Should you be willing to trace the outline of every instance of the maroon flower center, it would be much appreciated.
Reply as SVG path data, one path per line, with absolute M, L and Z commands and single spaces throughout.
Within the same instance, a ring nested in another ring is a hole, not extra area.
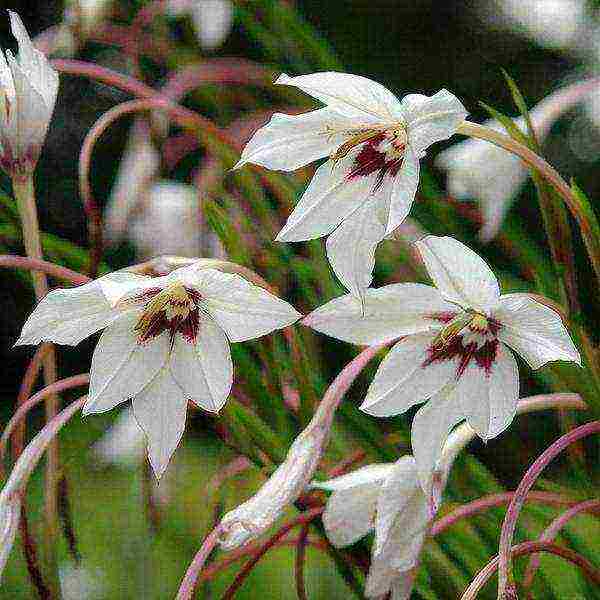
M 437 362 L 458 360 L 456 372 L 456 379 L 461 377 L 469 364 L 473 361 L 489 377 L 493 365 L 496 359 L 499 343 L 497 334 L 501 326 L 496 320 L 468 311 L 464 313 L 437 313 L 430 315 L 432 319 L 447 325 L 433 341 L 428 349 L 428 355 L 422 364 L 423 368 Z
M 166 288 L 150 288 L 134 299 L 146 301 L 143 313 L 134 328 L 138 335 L 138 343 L 143 344 L 148 342 L 165 332 L 169 333 L 172 347 L 175 340 L 175 336 L 178 332 L 185 341 L 192 344 L 196 342 L 200 323 L 200 311 L 199 304 L 202 296 L 196 291 L 179 284 L 175 284 Z
M 382 132 L 363 143 L 355 158 L 351 169 L 347 176 L 348 181 L 361 177 L 366 177 L 377 173 L 377 178 L 374 190 L 378 189 L 383 183 L 386 177 L 396 177 L 402 165 L 405 146 L 405 138 L 398 132 Z

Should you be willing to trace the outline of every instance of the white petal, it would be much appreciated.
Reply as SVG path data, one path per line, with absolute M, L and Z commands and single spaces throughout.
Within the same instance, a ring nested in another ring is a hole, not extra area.
M 169 276 L 159 277 L 149 277 L 125 271 L 117 271 L 101 278 L 97 280 L 105 296 L 112 306 L 116 306 L 121 300 L 137 295 L 150 288 L 161 288 L 170 283 Z
M 495 304 L 500 295 L 499 284 L 494 274 L 485 261 L 472 250 L 460 242 L 450 237 L 428 236 L 418 242 L 417 245 L 430 276 L 438 289 L 446 299 L 468 308 L 472 308 L 487 313 L 491 306 Z
M 538 302 L 526 294 L 507 294 L 501 296 L 497 306 L 493 311 L 493 317 L 499 321 L 502 326 L 498 334 L 500 339 L 524 358 L 534 370 L 549 362 L 559 360 L 572 361 L 581 366 L 581 357 L 560 317 L 554 310 Z
M 366 535 L 373 529 L 375 513 L 380 486 L 372 484 L 364 484 L 351 489 L 335 491 L 328 500 L 325 511 L 322 516 L 323 523 L 328 538 L 335 547 L 344 547 L 354 543 Z
M 453 376 L 456 370 L 457 360 L 436 361 L 427 366 L 423 366 L 429 355 L 428 350 L 435 335 L 429 334 L 417 334 L 403 339 L 394 346 L 383 360 L 370 386 L 366 397 L 360 409 L 369 414 L 376 416 L 393 416 L 404 412 L 414 405 L 424 401 L 439 391 Z
M 233 19 L 233 4 L 228 0 L 202 0 L 191 3 L 191 15 L 197 36 L 202 47 L 206 49 L 212 49 L 221 45 L 232 29 Z
M 328 481 L 320 482 L 313 482 L 312 487 L 333 491 L 327 502 L 326 509 L 323 515 L 323 522 L 328 538 L 335 547 L 343 547 L 354 543 L 359 539 L 368 534 L 373 527 L 378 494 L 384 481 L 390 474 L 393 468 L 393 464 L 372 464 Z
M 137 335 L 133 330 L 139 316 L 135 314 L 125 314 L 104 331 L 93 354 L 90 375 L 89 396 L 83 411 L 84 415 L 104 412 L 133 397 L 147 385 L 165 365 L 169 355 L 170 337 L 164 333 L 144 345 L 138 344 Z
M 439 329 L 441 324 L 431 318 L 432 314 L 451 311 L 455 313 L 456 307 L 442 299 L 438 291 L 431 286 L 409 283 L 387 285 L 376 289 L 369 289 L 364 292 L 364 312 L 360 301 L 356 296 L 349 294 L 335 299 L 318 308 L 304 319 L 304 324 L 318 331 L 350 343 L 361 345 L 373 345 L 415 333 Z
M 514 419 L 519 395 L 519 380 L 517 364 L 511 352 L 499 344 L 495 360 L 488 373 L 473 361 L 470 362 L 465 371 L 459 378 L 456 389 L 456 393 L 467 421 L 484 441 L 495 437 L 504 431 Z
M 387 597 L 391 590 L 392 595 L 391 600 L 408 600 L 412 589 L 413 579 L 411 571 L 399 571 L 391 567 L 389 563 L 388 556 L 380 556 L 372 558 L 365 586 L 365 597 L 381 599 Z
M 35 48 L 18 14 L 9 10 L 12 33 L 17 40 L 19 48 L 18 55 L 19 63 L 25 73 L 30 80 L 32 84 L 43 97 L 48 111 L 49 118 L 54 106 L 58 89 L 58 74 L 50 65 L 44 54 Z
M 377 463 L 368 465 L 330 480 L 322 481 L 316 481 L 312 483 L 312 488 L 322 489 L 330 491 L 339 491 L 350 490 L 362 486 L 377 486 L 383 482 L 392 472 L 394 465 L 387 463 Z
M 361 296 L 372 281 L 372 275 L 375 263 L 375 251 L 379 242 L 385 237 L 385 226 L 378 216 L 376 204 L 372 201 L 368 201 L 343 221 L 340 225 L 328 238 L 326 244 L 327 255 L 333 271 L 341 282 L 351 293 Z
M 174 271 L 171 276 L 175 278 L 181 276 L 185 277 L 187 282 L 200 292 L 203 297 L 202 306 L 225 332 L 231 342 L 238 342 L 260 337 L 273 331 L 293 324 L 301 315 L 290 304 L 258 286 L 251 283 L 237 274 L 224 273 L 213 269 L 192 269 Z
M 400 225 L 406 218 L 409 213 L 415 197 L 419 182 L 420 164 L 418 156 L 410 146 L 407 146 L 406 150 L 400 170 L 394 180 L 391 196 L 390 208 L 386 231 L 386 235 L 390 233 Z
M 372 195 L 378 197 L 382 196 L 377 191 L 377 175 L 350 177 L 355 158 L 361 148 L 357 148 L 338 162 L 327 161 L 317 169 L 308 187 L 276 238 L 279 241 L 292 242 L 318 238 L 328 234 Z
M 418 486 L 416 467 L 414 457 L 406 455 L 394 463 L 393 468 L 383 483 L 377 503 L 376 529 L 375 534 L 374 555 L 380 554 L 386 546 L 391 531 L 395 526 L 399 516 L 410 510 L 410 506 L 415 500 L 416 493 L 421 491 Z
M 106 464 L 113 464 L 126 467 L 137 465 L 144 460 L 146 444 L 145 435 L 135 419 L 131 409 L 128 407 L 121 412 L 107 431 L 93 446 L 93 452 L 96 459 L 100 462 Z
M 380 84 L 365 77 L 345 73 L 333 72 L 320 72 L 311 74 L 293 77 L 283 74 L 276 80 L 275 84 L 289 85 L 297 87 L 325 104 L 330 108 L 344 116 L 359 120 L 357 124 L 381 121 L 394 121 L 397 117 L 399 101 L 390 91 Z
M 447 139 L 455 133 L 458 126 L 467 117 L 468 113 L 460 101 L 449 91 L 442 89 L 431 97 L 415 95 L 408 96 L 402 100 L 403 113 L 408 132 L 409 145 L 414 148 L 417 155 L 433 143 Z
M 255 132 L 244 148 L 240 160 L 233 168 L 238 168 L 247 163 L 257 164 L 274 170 L 293 171 L 303 166 L 330 155 L 343 143 L 345 136 L 343 132 L 352 126 L 352 121 L 343 118 L 338 114 L 327 108 L 323 108 L 298 115 L 275 113 L 267 124 Z
M 392 582 L 391 592 L 392 591 L 391 600 L 409 600 L 413 592 L 415 576 L 414 576 L 413 570 L 399 572 Z
M 222 408 L 230 392 L 233 380 L 233 367 L 230 354 L 229 342 L 223 331 L 213 322 L 208 319 L 203 319 L 200 324 L 198 340 L 195 346 L 190 344 L 178 336 L 170 363 L 172 375 L 187 397 L 199 407 L 211 412 L 217 413 Z
M 411 432 L 412 447 L 417 467 L 418 476 L 424 491 L 429 495 L 431 490 L 431 477 L 441 456 L 442 449 L 450 431 L 454 426 L 465 418 L 464 411 L 452 384 L 434 396 L 422 407 L 416 413 L 412 423 Z
M 75 288 L 53 290 L 42 299 L 24 325 L 17 345 L 28 344 L 36 344 L 42 341 L 51 341 L 61 344 L 75 345 L 87 337 L 104 328 L 119 316 L 105 297 L 100 280 L 96 280 Z
M 132 405 L 136 420 L 147 436 L 149 459 L 156 477 L 160 479 L 167 467 L 172 455 L 179 444 L 185 429 L 187 406 L 187 398 L 180 388 L 173 379 L 168 369 L 164 369 L 161 373 L 134 398 Z

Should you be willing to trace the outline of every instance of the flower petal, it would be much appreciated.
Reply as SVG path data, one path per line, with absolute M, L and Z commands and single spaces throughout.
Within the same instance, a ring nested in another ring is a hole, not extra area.
M 409 283 L 387 285 L 376 289 L 369 289 L 364 292 L 364 311 L 360 300 L 355 296 L 350 294 L 337 298 L 316 309 L 303 320 L 303 324 L 325 334 L 350 343 L 361 345 L 372 345 L 416 333 L 439 329 L 442 325 L 431 317 L 436 313 L 456 311 L 456 307 L 442 299 L 438 291 L 431 286 Z
M 74 288 L 53 290 L 42 299 L 24 325 L 17 345 L 30 344 L 36 344 L 42 341 L 51 341 L 61 344 L 75 345 L 87 337 L 104 328 L 119 316 L 105 297 L 100 280 L 96 280 Z
M 365 466 L 353 471 L 326 481 L 316 481 L 312 483 L 311 487 L 331 491 L 341 491 L 350 490 L 364 485 L 371 486 L 376 486 L 384 481 L 392 472 L 394 465 L 389 463 L 378 463 Z
M 203 297 L 201 305 L 225 332 L 230 341 L 237 342 L 257 338 L 292 324 L 301 316 L 290 304 L 272 294 L 263 288 L 253 284 L 237 274 L 225 273 L 212 269 L 193 268 L 180 271 L 188 283 L 200 292 Z M 172 275 L 179 277 L 174 271 Z
M 408 131 L 409 144 L 418 155 L 433 143 L 447 139 L 455 133 L 458 125 L 464 121 L 467 116 L 468 112 L 460 101 L 449 91 L 442 89 L 431 97 L 416 95 L 406 96 L 402 101 L 402 110 Z
M 203 0 L 200 2 L 192 2 L 190 8 L 191 15 L 196 33 L 199 41 L 202 47 L 209 50 L 216 48 L 221 45 L 232 29 L 234 13 L 231 0 Z
M 403 413 L 411 407 L 431 397 L 450 381 L 456 370 L 457 360 L 443 360 L 424 366 L 425 362 L 429 355 L 429 348 L 434 337 L 432 334 L 417 334 L 403 339 L 394 346 L 383 360 L 370 386 L 366 397 L 360 409 L 369 414 L 376 416 L 392 416 Z
M 292 171 L 317 160 L 328 156 L 338 148 L 345 139 L 344 131 L 353 126 L 351 122 L 328 108 L 324 108 L 297 115 L 275 113 L 267 124 L 256 131 L 244 148 L 240 159 L 233 169 L 239 168 L 247 163 L 257 164 L 273 170 Z
M 371 464 L 336 478 L 322 482 L 313 482 L 311 487 L 333 491 L 327 502 L 326 509 L 323 515 L 323 522 L 328 538 L 335 547 L 343 547 L 354 543 L 359 539 L 368 534 L 373 527 L 377 500 L 383 482 L 389 475 L 393 468 L 393 464 Z
M 146 444 L 144 432 L 139 426 L 129 405 L 118 416 L 110 427 L 104 434 L 93 446 L 93 452 L 96 459 L 100 462 L 106 464 L 113 464 L 125 467 L 131 467 L 139 464 L 144 460 Z
M 468 308 L 472 308 L 486 313 L 496 302 L 500 295 L 499 284 L 494 274 L 485 261 L 472 250 L 460 242 L 450 237 L 428 236 L 416 243 L 431 278 L 442 295 L 448 300 Z
M 390 207 L 386 231 L 386 235 L 390 233 L 403 223 L 409 213 L 415 197 L 419 182 L 420 164 L 418 156 L 410 146 L 407 146 L 401 167 L 394 181 L 392 189 Z
M 431 492 L 431 476 L 435 470 L 438 461 L 441 456 L 442 450 L 449 433 L 454 426 L 466 417 L 453 385 L 443 389 L 418 410 L 412 422 L 411 433 L 412 446 L 417 468 L 418 476 L 424 491 L 428 496 Z
M 472 360 L 459 378 L 456 389 L 456 393 L 467 421 L 484 441 L 495 437 L 504 431 L 510 424 L 515 417 L 519 393 L 519 378 L 517 364 L 511 352 L 500 344 L 497 350 L 496 359 L 487 373 Z
M 276 84 L 295 86 L 327 105 L 328 107 L 346 117 L 360 121 L 357 125 L 382 121 L 394 121 L 397 117 L 398 107 L 400 103 L 396 96 L 380 84 L 365 77 L 339 72 L 320 72 L 295 77 L 291 77 L 284 73 L 276 80 Z
M 374 555 L 378 555 L 386 548 L 391 531 L 396 525 L 400 521 L 412 528 L 413 523 L 406 523 L 405 514 L 411 512 L 411 505 L 418 501 L 423 495 L 418 485 L 415 460 L 412 456 L 404 455 L 394 463 L 393 468 L 383 483 L 377 502 L 377 511 L 375 535 L 375 542 L 373 551 Z M 410 540 L 410 531 L 406 530 L 408 535 Z
M 188 343 L 180 337 L 176 340 L 170 363 L 172 375 L 189 400 L 193 401 L 197 406 L 211 412 L 216 413 L 221 409 L 229 395 L 233 380 L 233 367 L 230 353 L 229 342 L 223 331 L 212 320 L 203 319 L 200 324 L 198 340 L 195 346 Z
M 498 335 L 501 340 L 523 357 L 533 369 L 539 368 L 548 362 L 559 360 L 572 361 L 581 366 L 581 357 L 559 315 L 552 309 L 538 302 L 528 294 L 504 294 L 499 299 L 497 307 L 493 311 L 493 315 L 502 325 Z
M 133 397 L 147 385 L 165 365 L 169 355 L 170 339 L 166 333 L 143 345 L 139 344 L 134 330 L 139 314 L 132 313 L 124 315 L 104 331 L 93 354 L 90 375 L 89 397 L 83 410 L 84 415 L 104 412 Z
M 366 176 L 350 177 L 356 156 L 360 149 L 359 147 L 337 162 L 327 161 L 317 169 L 308 187 L 276 238 L 277 241 L 292 242 L 318 238 L 328 234 L 374 193 L 379 197 L 377 185 L 378 177 L 377 173 Z
M 173 378 L 169 370 L 165 369 L 133 399 L 132 405 L 136 420 L 147 436 L 148 446 L 148 454 L 151 465 L 157 479 L 160 479 L 167 467 L 169 462 L 183 435 L 185 428 L 187 408 L 187 398 Z
M 376 203 L 368 200 L 351 215 L 343 221 L 340 225 L 328 238 L 326 244 L 327 255 L 333 271 L 344 286 L 353 294 L 361 296 L 372 281 L 372 275 L 375 263 L 375 251 L 379 242 L 385 237 L 385 226 L 378 216 Z

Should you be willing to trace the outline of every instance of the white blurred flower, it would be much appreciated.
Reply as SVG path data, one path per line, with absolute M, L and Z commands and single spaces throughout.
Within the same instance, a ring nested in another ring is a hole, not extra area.
M 580 46 L 582 40 L 588 36 L 590 32 L 589 26 L 591 18 L 585 0 L 496 0 L 492 3 L 482 3 L 481 7 L 491 26 L 507 28 L 519 32 L 536 41 L 539 45 L 555 49 L 572 49 Z
M 484 140 L 469 138 L 441 152 L 436 159 L 435 165 L 448 173 L 447 186 L 450 195 L 460 200 L 474 199 L 479 201 L 483 220 L 480 236 L 482 241 L 489 241 L 497 235 L 513 200 L 527 179 L 529 170 L 517 156 Z M 501 124 L 494 120 L 488 120 L 483 125 L 499 132 L 506 133 Z M 525 132 L 525 120 L 521 117 L 514 119 L 515 124 Z M 547 132 L 547 127 L 542 133 L 541 141 Z
M 189 13 L 199 42 L 204 49 L 210 50 L 219 47 L 225 40 L 232 30 L 234 13 L 232 0 L 168 0 L 167 9 L 170 14 L 176 16 Z
M 229 343 L 253 339 L 294 323 L 300 316 L 291 305 L 239 276 L 196 265 L 180 268 L 165 276 L 153 278 L 125 272 L 114 273 L 77 288 L 54 290 L 43 299 L 26 322 L 17 344 L 36 344 L 44 340 L 73 345 L 99 330 L 105 329 L 94 352 L 91 366 L 89 396 L 84 408 L 84 414 L 104 412 L 131 398 L 135 417 L 147 436 L 149 458 L 157 478 L 162 475 L 183 434 L 188 400 L 210 412 L 218 412 L 228 397 L 233 377 Z
M 146 454 L 146 438 L 144 432 L 138 424 L 131 410 L 127 408 L 120 413 L 115 421 L 108 430 L 93 446 L 93 453 L 97 460 L 102 463 L 128 467 L 137 465 L 142 462 Z
M 403 456 L 396 463 L 370 465 L 328 481 L 316 483 L 312 486 L 333 492 L 328 500 L 323 517 L 323 522 L 328 538 L 335 547 L 349 546 L 375 529 L 375 534 L 370 571 L 367 579 L 365 597 L 379 597 L 391 591 L 394 599 L 408 598 L 412 584 L 412 571 L 417 566 L 420 554 L 432 517 L 427 498 L 419 484 L 416 464 L 413 456 Z
M 485 261 L 463 244 L 449 237 L 428 236 L 416 244 L 435 287 L 409 283 L 388 285 L 378 289 L 367 289 L 362 303 L 351 294 L 332 300 L 306 317 L 303 323 L 317 330 L 350 343 L 372 345 L 401 338 L 383 359 L 360 410 L 376 416 L 390 416 L 403 413 L 416 404 L 429 400 L 416 414 L 413 422 L 412 445 L 422 484 L 426 487 L 448 432 L 464 418 L 484 441 L 497 436 L 509 426 L 515 415 L 519 392 L 518 366 L 510 349 L 519 353 L 534 370 L 550 361 L 562 360 L 580 363 L 580 356 L 558 314 L 528 294 L 500 294 L 498 281 Z
M 415 94 L 405 96 L 401 101 L 383 86 L 367 78 L 343 73 L 325 72 L 292 77 L 282 73 L 275 84 L 295 86 L 323 103 L 325 107 L 299 115 L 275 114 L 267 125 L 258 130 L 246 145 L 236 168 L 252 163 L 276 170 L 291 171 L 325 157 L 330 159 L 318 168 L 309 186 L 276 239 L 282 241 L 302 241 L 332 234 L 327 243 L 327 253 L 333 269 L 340 280 L 351 292 L 361 294 L 371 283 L 375 248 L 382 239 L 404 221 L 410 210 L 419 182 L 420 159 L 429 145 L 452 136 L 467 114 L 461 102 L 448 91 L 442 90 L 431 97 Z
M 92 571 L 81 565 L 76 565 L 69 563 L 64 563 L 58 568 L 61 596 L 62 600 L 99 600 L 106 597 L 106 591 L 103 582 L 105 576 L 100 570 Z
M 57 97 L 59 81 L 57 72 L 52 68 L 44 55 L 35 48 L 19 16 L 14 11 L 9 11 L 12 33 L 17 40 L 19 48 L 17 58 L 8 49 L 4 55 L 0 50 L 0 168 L 4 169 L 10 176 L 23 176 L 33 172 L 44 142 Z
M 109 197 L 104 217 L 105 236 L 109 242 L 116 243 L 123 239 L 132 217 L 138 208 L 142 196 L 147 190 L 159 173 L 161 161 L 160 154 L 152 142 L 147 122 L 139 118 L 134 123 L 124 153 L 119 165 L 117 176 Z
M 201 223 L 201 203 L 198 196 L 198 189 L 192 186 L 174 181 L 161 180 L 154 183 L 148 191 L 143 194 L 143 206 L 133 213 L 128 231 L 130 240 L 135 244 L 139 258 L 148 258 L 160 255 L 174 255 L 188 257 L 203 256 L 224 257 L 225 253 L 217 236 Z M 172 235 L 175 230 L 178 235 Z

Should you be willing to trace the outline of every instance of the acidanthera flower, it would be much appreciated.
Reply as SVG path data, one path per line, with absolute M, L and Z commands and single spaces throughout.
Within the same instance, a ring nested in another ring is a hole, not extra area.
M 295 86 L 323 103 L 325 107 L 299 115 L 275 114 L 267 125 L 257 131 L 247 144 L 236 167 L 252 163 L 276 170 L 291 171 L 325 157 L 330 159 L 318 168 L 309 186 L 276 239 L 283 241 L 298 241 L 318 238 L 334 232 L 327 245 L 328 257 L 336 274 L 348 289 L 356 293 L 370 285 L 375 246 L 405 219 L 410 210 L 419 182 L 419 161 L 428 146 L 453 135 L 467 113 L 460 101 L 448 91 L 442 90 L 431 97 L 415 94 L 405 96 L 401 101 L 383 86 L 364 77 L 334 72 L 325 72 L 293 77 L 283 74 L 274 83 Z
M 0 168 L 4 169 L 10 176 L 21 176 L 32 172 L 37 162 L 47 131 L 56 100 L 59 82 L 58 75 L 48 62 L 45 56 L 34 47 L 20 18 L 15 12 L 9 11 L 12 33 L 17 40 L 19 48 L 17 58 L 8 49 L 5 56 L 0 50 Z
M 197 38 L 202 48 L 209 50 L 219 47 L 225 40 L 231 31 L 233 24 L 234 11 L 233 4 L 230 0 L 168 0 L 167 5 L 167 11 L 172 15 L 177 16 L 189 12 Z
M 520 158 L 486 141 L 470 138 L 452 146 L 439 154 L 435 160 L 435 165 L 447 172 L 447 187 L 451 196 L 461 200 L 473 199 L 479 201 L 482 215 L 482 227 L 480 231 L 481 241 L 489 241 L 496 236 L 509 209 L 517 194 L 527 179 L 529 171 Z M 555 108 L 542 101 L 530 111 L 530 117 L 539 141 L 543 142 L 557 116 Z M 499 132 L 506 133 L 504 127 L 496 120 L 488 120 L 483 125 Z M 527 131 L 524 118 L 520 117 L 513 121 L 522 132 Z
M 393 600 L 409 597 L 412 581 L 412 570 L 417 566 L 421 549 L 429 528 L 432 517 L 426 497 L 419 483 L 415 459 L 411 456 L 403 456 L 396 463 L 370 465 L 328 481 L 313 483 L 313 487 L 333 492 L 329 498 L 322 519 L 328 538 L 335 547 L 351 545 L 374 529 L 375 533 L 370 570 L 367 578 L 365 597 L 379 597 L 391 591 Z
M 381 417 L 401 414 L 414 405 L 432 399 L 417 412 L 413 424 L 412 445 L 423 485 L 428 479 L 449 430 L 465 418 L 481 438 L 487 440 L 500 434 L 513 421 L 519 394 L 518 366 L 510 349 L 520 354 L 534 370 L 555 359 L 580 363 L 580 356 L 558 314 L 529 294 L 520 293 L 501 295 L 497 279 L 485 261 L 463 244 L 449 237 L 429 236 L 416 243 L 435 286 L 409 283 L 394 284 L 366 291 L 362 302 L 351 294 L 334 299 L 309 315 L 304 322 L 308 326 L 339 339 L 360 345 L 372 345 L 400 338 L 381 363 L 361 408 L 364 412 Z
M 74 345 L 95 332 L 104 329 L 94 353 L 90 373 L 89 398 L 83 410 L 84 414 L 104 412 L 131 398 L 135 417 L 147 436 L 150 462 L 158 478 L 162 475 L 184 432 L 188 399 L 209 412 L 218 412 L 228 397 L 232 383 L 233 372 L 229 343 L 253 339 L 294 323 L 300 316 L 291 305 L 239 276 L 195 264 L 177 269 L 165 276 L 153 278 L 125 272 L 117 272 L 76 288 L 54 290 L 43 299 L 24 325 L 18 344 L 34 344 L 47 340 L 62 344 Z

